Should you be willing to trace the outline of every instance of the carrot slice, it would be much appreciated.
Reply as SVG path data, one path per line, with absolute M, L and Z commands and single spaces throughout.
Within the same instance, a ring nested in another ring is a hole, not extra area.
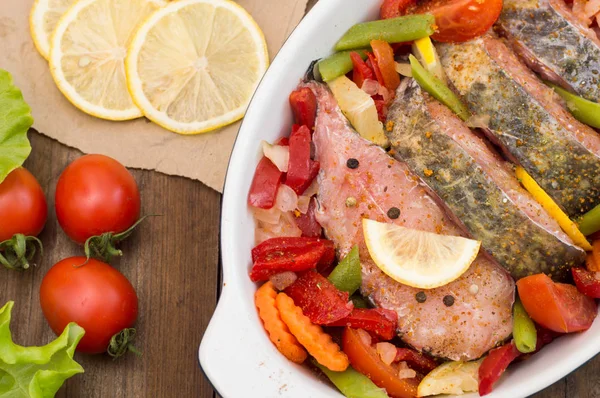
M 290 331 L 307 350 L 320 364 L 333 371 L 345 371 L 349 365 L 348 357 L 332 339 L 330 335 L 324 332 L 321 327 L 312 323 L 309 318 L 303 314 L 301 308 L 295 305 L 293 299 L 284 293 L 279 293 L 276 299 L 276 304 L 284 323 L 286 323 Z
M 307 354 L 304 348 L 300 345 L 295 337 L 290 332 L 287 326 L 282 320 L 275 301 L 277 293 L 271 282 L 267 282 L 260 287 L 255 294 L 255 303 L 264 326 L 269 335 L 270 339 L 281 353 L 287 358 L 293 362 L 300 364 L 306 360 Z

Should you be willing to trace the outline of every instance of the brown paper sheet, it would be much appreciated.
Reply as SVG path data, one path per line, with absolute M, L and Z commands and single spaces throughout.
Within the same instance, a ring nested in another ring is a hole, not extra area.
M 215 132 L 194 136 L 183 136 L 169 132 L 144 119 L 126 122 L 110 122 L 94 118 L 79 111 L 66 100 L 55 86 L 46 62 L 36 51 L 29 32 L 29 12 L 34 0 L 0 0 L 0 67 L 9 71 L 31 107 L 35 121 L 34 128 L 40 132 L 65 144 L 87 153 L 101 153 L 112 157 L 129 167 L 153 170 L 172 175 L 178 175 L 198 180 L 221 193 L 229 158 L 240 122 Z M 271 58 L 275 55 L 285 40 L 304 15 L 308 0 L 237 0 L 253 16 L 265 33 Z

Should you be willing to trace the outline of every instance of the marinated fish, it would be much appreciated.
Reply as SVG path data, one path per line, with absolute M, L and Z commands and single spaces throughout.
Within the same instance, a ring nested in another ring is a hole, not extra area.
M 457 44 L 441 44 L 438 48 L 442 65 L 450 81 L 473 115 L 481 120 L 489 119 L 485 131 L 491 141 L 500 146 L 506 155 L 514 162 L 521 165 L 570 217 L 574 218 L 600 204 L 600 136 L 593 130 L 574 119 L 559 103 L 552 90 L 548 88 L 528 69 L 520 63 L 516 55 L 500 40 L 489 34 L 469 42 Z
M 314 136 L 316 155 L 321 165 L 319 184 L 317 219 L 324 228 L 328 237 L 334 241 L 342 257 L 354 246 L 359 245 L 363 279 L 361 291 L 373 304 L 396 311 L 399 316 L 398 336 L 416 349 L 453 360 L 468 360 L 478 358 L 511 334 L 512 324 L 511 310 L 514 299 L 514 282 L 505 270 L 484 254 L 480 254 L 465 274 L 448 285 L 425 291 L 400 284 L 387 276 L 372 262 L 365 244 L 362 229 L 362 217 L 384 222 L 391 222 L 411 228 L 451 235 L 463 235 L 461 230 L 426 192 L 418 177 L 411 173 L 406 165 L 391 158 L 379 147 L 360 137 L 351 127 L 339 109 L 333 96 L 325 86 L 313 82 L 305 84 L 317 94 L 318 110 Z M 451 296 L 455 299 L 450 307 L 443 303 L 446 296 Z
M 508 163 L 504 161 L 463 123 L 456 115 L 421 89 L 414 79 L 404 79 L 396 94 L 396 98 L 389 111 L 387 135 L 395 152 L 394 157 L 406 163 L 428 186 L 453 215 L 464 225 L 471 236 L 482 241 L 482 246 L 516 279 L 538 273 L 545 273 L 560 281 L 565 280 L 571 267 L 582 263 L 585 259 L 585 252 L 573 244 L 554 219 L 521 187 Z
M 600 41 L 594 31 L 583 25 L 565 4 L 564 0 L 504 0 L 503 11 L 496 25 L 497 30 L 506 37 L 513 48 L 526 64 L 545 79 L 553 82 L 591 101 L 600 102 Z

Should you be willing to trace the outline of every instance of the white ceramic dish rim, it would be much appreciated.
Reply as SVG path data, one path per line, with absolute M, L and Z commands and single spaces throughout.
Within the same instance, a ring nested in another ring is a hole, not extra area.
M 354 23 L 376 18 L 380 0 L 320 0 L 290 36 L 264 77 L 253 98 L 235 144 L 228 169 L 222 205 L 221 230 L 221 242 L 223 273 L 223 287 L 218 306 L 204 335 L 199 351 L 200 363 L 206 375 L 218 392 L 225 398 L 258 397 L 341 397 L 340 393 L 315 377 L 310 370 L 287 361 L 272 345 L 262 327 L 253 304 L 253 297 L 256 287 L 247 276 L 253 239 L 254 224 L 245 201 L 255 167 L 259 158 L 261 140 L 273 141 L 288 132 L 292 118 L 287 103 L 287 97 L 304 73 L 310 62 L 329 53 L 336 40 Z M 527 361 L 512 367 L 497 385 L 490 398 L 508 397 L 513 398 L 526 397 L 550 385 L 570 373 L 600 352 L 600 321 L 596 321 L 588 332 L 561 338 Z M 475 393 L 463 397 L 476 397 Z

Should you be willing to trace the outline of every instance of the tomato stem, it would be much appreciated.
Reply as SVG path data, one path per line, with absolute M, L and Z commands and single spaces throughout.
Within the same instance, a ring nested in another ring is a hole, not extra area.
M 136 328 L 127 328 L 116 334 L 111 338 L 109 346 L 106 352 L 115 360 L 130 351 L 139 356 L 143 355 L 132 343 L 136 336 Z
M 30 266 L 30 261 L 35 257 L 38 247 L 42 256 L 43 254 L 43 244 L 37 237 L 31 236 L 26 236 L 22 234 L 16 234 L 11 239 L 1 242 L 0 243 L 0 264 L 9 269 L 16 270 L 27 270 Z
M 148 217 L 155 216 L 160 216 L 158 215 L 147 215 L 142 217 L 134 224 L 130 228 L 123 232 L 117 234 L 110 232 L 88 238 L 84 246 L 85 254 L 88 260 L 92 257 L 95 257 L 107 263 L 110 263 L 113 257 L 123 255 L 122 251 L 116 248 L 119 243 L 127 238 L 132 234 L 136 227 Z

